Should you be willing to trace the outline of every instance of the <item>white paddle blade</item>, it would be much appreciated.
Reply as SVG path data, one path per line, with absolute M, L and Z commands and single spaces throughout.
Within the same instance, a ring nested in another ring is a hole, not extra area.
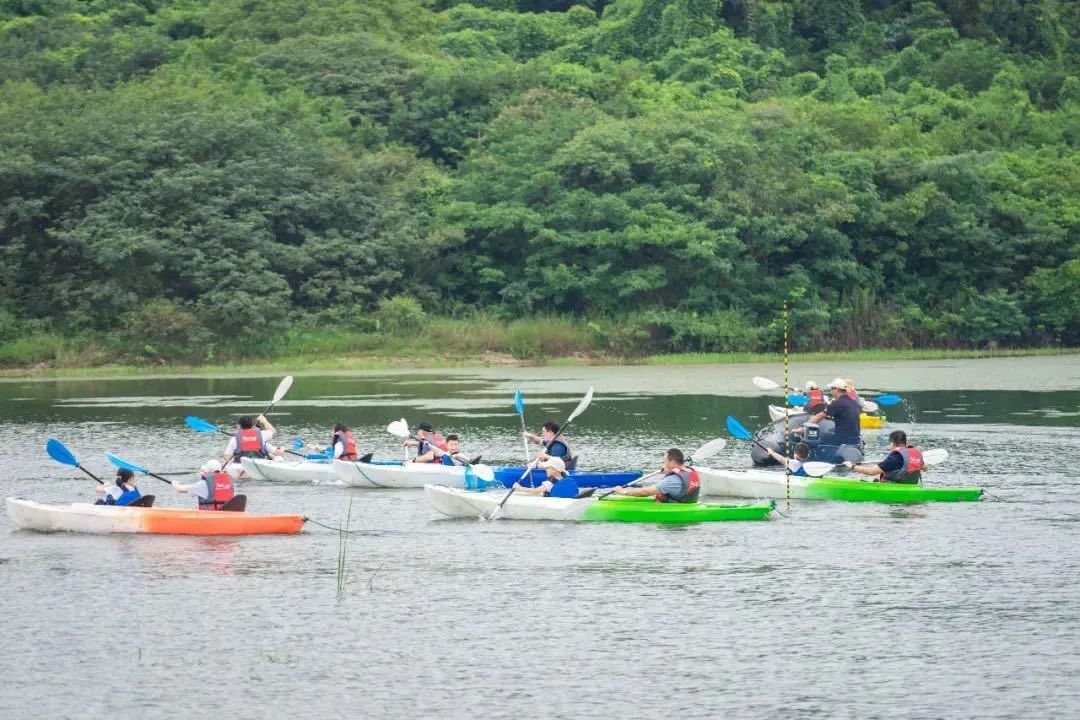
M 717 438 L 699 447 L 690 455 L 690 459 L 696 462 L 710 457 L 723 450 L 727 443 L 726 439 L 722 438 Z
M 868 400 L 864 400 L 862 403 L 862 411 L 869 413 L 876 413 L 880 409 L 878 404 L 872 401 Z
M 569 423 L 582 413 L 589 405 L 592 399 L 594 390 L 592 386 L 590 386 L 585 396 L 568 418 L 567 423 Z
M 482 481 L 486 483 L 493 483 L 495 480 L 494 470 L 490 466 L 482 464 L 471 466 L 471 472 Z
M 293 376 L 290 375 L 285 377 L 280 383 L 273 397 L 272 404 L 278 403 L 286 394 L 293 384 Z
M 825 462 L 808 462 L 803 464 L 803 468 L 807 475 L 813 477 L 821 477 L 830 471 L 835 467 L 833 464 Z
M 391 422 L 387 425 L 386 429 L 388 433 L 400 438 L 408 438 L 410 433 L 408 425 L 405 419 Z
M 932 449 L 923 453 L 923 460 L 925 465 L 935 465 L 944 462 L 948 459 L 949 455 L 948 451 L 945 449 Z
M 753 381 L 754 385 L 760 389 L 766 391 L 771 391 L 779 389 L 779 385 L 775 382 L 767 378 L 759 376 L 754 376 Z

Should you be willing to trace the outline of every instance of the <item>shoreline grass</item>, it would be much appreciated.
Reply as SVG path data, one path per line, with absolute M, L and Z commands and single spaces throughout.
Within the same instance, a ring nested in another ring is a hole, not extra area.
M 218 364 L 195 365 L 177 364 L 151 365 L 108 364 L 85 367 L 38 367 L 0 368 L 0 380 L 23 380 L 65 378 L 146 377 L 267 374 L 284 372 L 308 374 L 347 372 L 389 371 L 419 369 L 505 367 L 658 366 L 748 364 L 777 362 L 783 356 L 779 353 L 688 353 L 660 354 L 630 359 L 601 355 L 571 355 L 541 359 L 520 359 L 507 354 L 491 353 L 468 355 L 440 355 L 432 353 L 409 356 L 391 354 L 315 356 L 308 354 L 268 359 L 256 359 Z M 790 353 L 791 362 L 835 361 L 877 362 L 1069 355 L 1080 353 L 1079 348 L 1032 348 L 1028 349 L 873 349 L 847 351 Z

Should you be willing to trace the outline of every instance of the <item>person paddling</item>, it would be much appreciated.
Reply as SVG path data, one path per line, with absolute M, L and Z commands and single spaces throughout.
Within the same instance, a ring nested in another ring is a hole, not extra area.
M 342 423 L 336 423 L 334 427 L 331 443 L 333 450 L 333 458 L 338 459 L 352 461 L 356 461 L 359 457 L 356 444 L 348 427 Z
M 795 476 L 808 476 L 803 466 L 810 456 L 810 450 L 808 445 L 804 443 L 797 443 L 794 447 L 794 458 L 789 459 L 774 450 L 770 448 L 765 448 L 768 453 L 776 462 L 790 470 L 791 474 Z
M 844 380 L 837 378 L 827 385 L 833 399 L 825 409 L 813 415 L 806 421 L 806 425 L 815 424 L 826 416 L 835 422 L 834 441 L 837 445 L 844 444 L 860 445 L 861 441 L 860 418 L 861 409 L 858 403 L 846 394 L 846 386 Z M 805 425 L 792 431 L 801 434 L 805 431 Z
M 141 494 L 134 482 L 134 473 L 128 469 L 121 468 L 117 470 L 115 484 L 108 486 L 101 484 L 95 486 L 95 492 L 104 493 L 105 497 L 96 501 L 95 504 L 126 506 L 131 504 L 140 498 Z
M 616 487 L 613 492 L 622 495 L 644 497 L 655 497 L 657 502 L 674 503 L 696 503 L 700 492 L 700 479 L 697 471 L 686 465 L 682 451 L 676 448 L 671 448 L 666 453 L 662 467 L 662 478 L 656 485 L 640 487 Z
M 539 463 L 537 467 L 545 470 L 546 477 L 537 487 L 526 487 L 515 481 L 513 486 L 516 492 L 531 495 L 550 496 L 555 484 L 564 477 L 568 475 L 564 461 L 559 457 L 551 457 Z
M 275 434 L 275 429 L 262 414 L 254 420 L 247 415 L 239 417 L 234 435 L 227 445 L 223 455 L 224 462 L 239 462 L 242 457 L 257 458 L 265 458 L 284 455 L 284 450 L 276 448 L 269 442 Z
M 441 434 L 435 432 L 433 425 L 425 420 L 418 425 L 415 438 L 409 438 L 403 441 L 403 445 L 410 447 L 416 447 L 416 455 L 410 462 L 425 463 L 437 462 L 437 460 L 433 447 L 443 451 L 447 450 L 446 441 Z
M 902 430 L 896 430 L 890 433 L 890 454 L 879 463 L 857 465 L 849 461 L 843 464 L 855 472 L 866 475 L 877 476 L 877 481 L 905 484 L 918 484 L 921 480 L 921 471 L 925 466 L 921 449 L 908 443 L 906 433 Z
M 538 436 L 527 432 L 523 433 L 524 437 L 530 442 L 541 445 L 543 449 L 537 456 L 542 462 L 551 458 L 558 458 L 562 459 L 567 470 L 572 470 L 576 468 L 577 457 L 572 455 L 567 441 L 561 433 L 559 424 L 553 420 L 548 419 L 542 426 L 542 435 Z
M 454 434 L 450 434 L 446 436 L 446 450 L 444 451 L 432 445 L 432 449 L 438 459 L 438 461 L 447 466 L 462 465 L 468 463 L 468 457 L 461 451 L 459 435 Z
M 174 489 L 181 493 L 190 493 L 196 496 L 199 510 L 217 511 L 234 497 L 234 484 L 230 474 L 222 470 L 222 464 L 216 460 L 209 460 L 200 467 L 200 479 L 193 484 L 185 485 L 174 480 L 171 484 Z

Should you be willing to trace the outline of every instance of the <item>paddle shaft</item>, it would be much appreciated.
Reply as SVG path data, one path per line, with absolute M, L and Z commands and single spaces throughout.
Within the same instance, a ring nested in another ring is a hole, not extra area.
M 80 464 L 77 464 L 76 467 L 81 470 L 94 479 L 100 484 L 104 485 L 105 483 L 99 478 Z

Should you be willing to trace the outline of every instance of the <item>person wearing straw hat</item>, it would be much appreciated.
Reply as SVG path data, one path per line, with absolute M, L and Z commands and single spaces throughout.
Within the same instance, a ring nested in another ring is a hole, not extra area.
M 848 395 L 845 380 L 837 378 L 827 385 L 830 392 L 832 400 L 825 409 L 813 415 L 806 421 L 806 425 L 816 424 L 826 416 L 835 422 L 834 439 L 837 444 L 846 444 L 859 445 L 861 441 L 860 416 L 861 408 L 858 403 Z M 793 431 L 800 434 L 804 431 L 805 425 Z
M 538 463 L 537 467 L 546 470 L 546 479 L 536 487 L 526 487 L 517 482 L 513 486 L 516 492 L 531 495 L 537 495 L 550 496 L 557 482 L 568 475 L 565 463 L 561 457 L 550 457 Z

